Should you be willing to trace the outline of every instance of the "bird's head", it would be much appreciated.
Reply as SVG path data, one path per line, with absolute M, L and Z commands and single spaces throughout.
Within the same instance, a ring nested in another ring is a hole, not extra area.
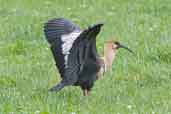
M 107 41 L 105 44 L 105 46 L 106 50 L 104 51 L 111 51 L 115 52 L 119 49 L 121 48 L 125 49 L 130 52 L 133 53 L 134 53 L 132 50 L 125 46 L 120 43 L 121 42 L 115 41 Z

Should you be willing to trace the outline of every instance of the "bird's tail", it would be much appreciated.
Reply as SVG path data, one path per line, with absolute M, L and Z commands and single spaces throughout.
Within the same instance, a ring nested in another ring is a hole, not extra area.
M 58 92 L 65 87 L 65 84 L 62 82 L 60 82 L 60 83 L 50 89 L 49 90 L 49 91 L 54 92 Z

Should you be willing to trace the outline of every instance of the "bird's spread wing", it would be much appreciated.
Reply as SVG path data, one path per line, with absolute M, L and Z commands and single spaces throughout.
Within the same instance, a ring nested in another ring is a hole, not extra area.
M 56 62 L 56 64 L 58 68 L 61 75 L 62 77 L 65 70 L 66 65 L 67 67 L 68 56 L 70 52 L 70 50 L 72 46 L 75 39 L 80 35 L 82 31 L 80 30 L 79 26 L 78 26 L 74 23 L 66 19 L 62 18 L 58 18 L 50 20 L 44 25 L 44 30 L 46 38 L 49 43 L 51 47 L 52 52 Z
M 74 83 L 77 81 L 78 73 L 80 72 L 82 64 L 84 63 L 84 60 L 90 57 L 90 53 L 95 53 L 91 50 L 96 50 L 96 46 L 94 46 L 95 40 L 94 40 L 96 36 L 99 32 L 100 30 L 101 24 L 94 25 L 83 31 L 75 24 L 72 22 L 63 18 L 56 18 L 58 19 L 53 19 L 51 20 L 46 23 L 44 28 L 45 34 L 46 37 L 48 42 L 50 43 L 52 52 L 54 56 L 56 63 L 57 66 L 61 75 L 65 81 L 69 85 Z

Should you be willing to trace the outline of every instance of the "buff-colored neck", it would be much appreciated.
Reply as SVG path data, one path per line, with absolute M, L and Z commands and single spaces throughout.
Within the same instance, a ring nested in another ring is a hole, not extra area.
M 110 48 L 106 46 L 104 48 L 104 57 L 103 57 L 105 65 L 106 65 L 107 69 L 107 70 L 111 69 L 112 65 L 116 55 L 117 51 L 117 49 L 115 49 L 115 50 Z

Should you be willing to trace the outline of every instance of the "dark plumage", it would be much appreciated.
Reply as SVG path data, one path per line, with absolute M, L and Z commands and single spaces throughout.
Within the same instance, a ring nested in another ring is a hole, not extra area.
M 97 77 L 97 73 L 100 69 L 100 65 L 98 63 L 98 56 L 96 46 L 96 37 L 100 31 L 101 28 L 103 24 L 98 24 L 91 26 L 84 30 L 81 30 L 77 25 L 70 21 L 66 19 L 62 18 L 58 18 L 50 20 L 46 24 L 45 22 L 44 30 L 46 38 L 49 43 L 58 69 L 62 79 L 60 83 L 49 90 L 51 91 L 55 91 L 57 92 L 66 86 L 73 85 L 80 86 L 84 92 L 85 90 L 90 91 L 93 86 L 95 81 Z

